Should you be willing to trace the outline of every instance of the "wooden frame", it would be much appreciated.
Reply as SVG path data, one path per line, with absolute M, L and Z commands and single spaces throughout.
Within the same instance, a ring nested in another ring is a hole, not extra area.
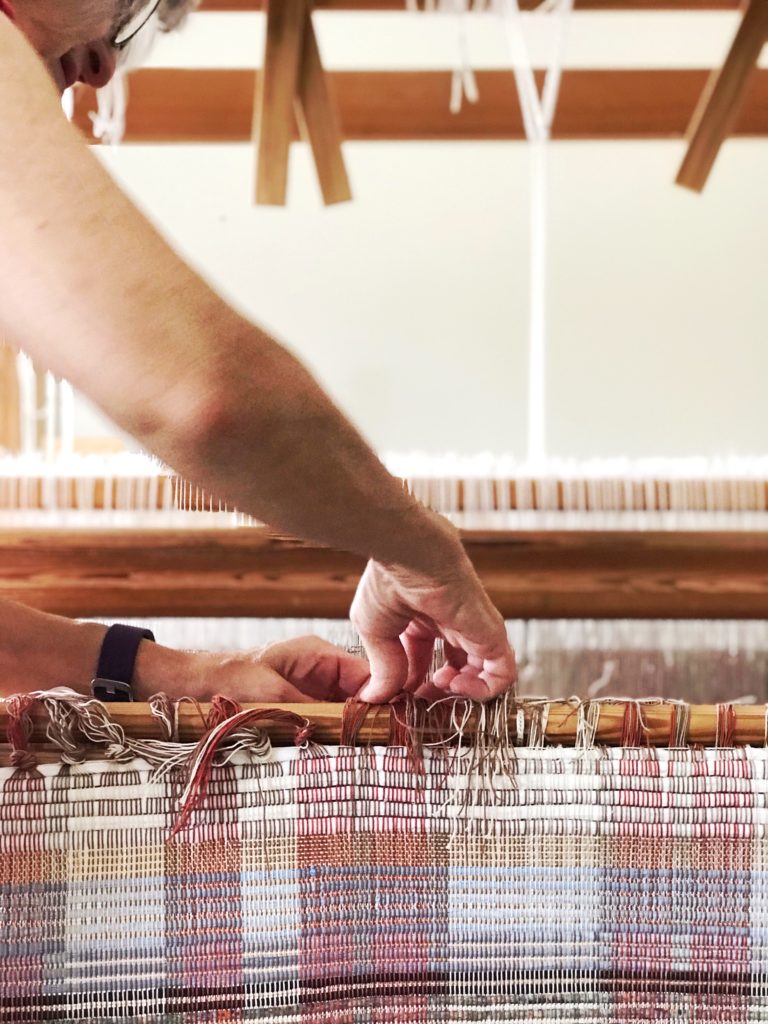
M 465 105 L 457 115 L 449 111 L 451 75 L 450 71 L 381 72 L 329 72 L 330 85 L 336 98 L 343 137 L 350 140 L 517 140 L 525 137 L 513 76 L 506 70 L 475 72 L 481 103 Z M 553 139 L 638 139 L 683 137 L 693 109 L 710 73 L 706 70 L 565 70 L 552 131 Z M 256 72 L 245 70 L 203 70 L 143 69 L 131 74 L 131 100 L 127 112 L 125 142 L 246 142 L 251 140 Z M 762 135 L 768 134 L 768 70 L 757 70 L 733 128 L 736 135 Z M 95 96 L 90 88 L 77 89 L 74 122 L 91 138 L 89 111 L 95 109 Z
M 47 611 L 73 616 L 238 616 L 345 618 L 365 560 L 350 554 L 299 542 L 259 528 L 214 530 L 0 531 L 0 595 Z M 760 619 L 768 617 L 768 532 L 544 532 L 464 531 L 464 545 L 494 603 L 506 618 L 703 618 Z

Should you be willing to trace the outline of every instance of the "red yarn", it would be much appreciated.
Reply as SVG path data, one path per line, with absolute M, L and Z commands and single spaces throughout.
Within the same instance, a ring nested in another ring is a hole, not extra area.
M 209 731 L 241 712 L 242 708 L 238 702 L 231 698 L 221 694 L 217 694 L 211 699 L 210 710 L 206 720 L 206 729 Z
M 313 727 L 308 720 L 293 713 L 279 709 L 261 709 L 257 708 L 240 712 L 216 725 L 202 738 L 195 751 L 195 760 L 199 759 L 187 788 L 187 795 L 171 834 L 171 839 L 185 828 L 192 814 L 200 805 L 205 798 L 215 757 L 223 741 L 232 733 L 242 726 L 266 722 L 280 723 L 295 726 L 294 742 L 299 747 L 310 737 Z M 220 714 L 223 709 L 223 703 L 228 698 L 222 698 L 222 702 L 217 704 L 214 697 L 215 713 Z
M 29 694 L 16 694 L 7 698 L 5 702 L 8 719 L 6 733 L 8 742 L 12 749 L 11 762 L 14 766 L 26 768 L 34 767 L 37 762 L 29 748 L 29 742 L 32 731 L 32 723 L 29 717 L 29 712 L 37 703 L 37 698 Z

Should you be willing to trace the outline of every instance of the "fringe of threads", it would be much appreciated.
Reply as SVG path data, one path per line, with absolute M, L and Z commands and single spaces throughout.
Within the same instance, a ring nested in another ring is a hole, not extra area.
M 63 687 L 12 696 L 5 700 L 11 766 L 29 772 L 38 766 L 32 741 L 35 711 L 45 713 L 45 739 L 60 751 L 64 765 L 77 765 L 92 754 L 94 746 L 102 749 L 106 759 L 122 763 L 141 758 L 153 768 L 155 779 L 176 770 L 186 779 L 171 837 L 183 830 L 205 799 L 213 767 L 229 763 L 238 753 L 246 753 L 252 761 L 265 762 L 272 757 L 272 744 L 263 726 L 271 722 L 289 726 L 304 758 L 325 756 L 325 749 L 312 740 L 312 725 L 307 718 L 278 708 L 245 710 L 228 696 L 214 696 L 207 713 L 192 699 L 171 700 L 165 693 L 152 696 L 148 705 L 162 732 L 162 739 L 130 738 L 103 703 Z M 401 749 L 411 770 L 419 776 L 425 774 L 425 750 L 443 760 L 445 803 L 454 808 L 457 819 L 467 809 L 478 786 L 486 786 L 492 794 L 500 780 L 515 786 L 517 747 L 537 749 L 552 741 L 547 735 L 550 707 L 564 702 L 541 698 L 518 701 L 509 693 L 485 704 L 451 696 L 429 704 L 406 695 L 389 705 L 370 705 L 350 699 L 346 702 L 341 722 L 340 745 L 359 746 L 366 724 L 374 724 L 380 715 L 389 715 L 388 747 Z M 595 749 L 602 706 L 611 705 L 623 707 L 620 742 L 625 747 L 652 747 L 644 709 L 663 704 L 671 706 L 669 748 L 689 747 L 690 705 L 680 701 L 571 698 L 570 705 L 575 718 L 576 748 L 586 753 Z M 183 703 L 192 703 L 200 715 L 202 738 L 196 743 L 179 742 L 179 710 Z M 736 718 L 732 704 L 717 705 L 717 747 L 734 746 Z M 768 747 L 768 710 L 766 706 L 766 743 Z

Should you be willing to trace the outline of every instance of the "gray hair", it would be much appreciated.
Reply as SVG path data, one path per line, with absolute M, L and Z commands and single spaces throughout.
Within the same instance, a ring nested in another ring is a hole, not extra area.
M 176 28 L 185 20 L 186 16 L 199 6 L 200 0 L 163 0 L 159 8 L 158 13 L 159 22 L 162 31 L 170 31 Z

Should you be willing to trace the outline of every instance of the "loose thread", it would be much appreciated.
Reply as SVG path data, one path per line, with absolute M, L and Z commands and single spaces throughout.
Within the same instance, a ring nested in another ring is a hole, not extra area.
M 389 746 L 405 748 L 407 760 L 415 774 L 423 776 L 425 771 L 424 758 L 424 745 L 426 722 L 426 702 L 416 699 L 411 694 L 407 694 L 390 705 L 390 713 Z
M 670 722 L 669 745 L 673 748 L 683 748 L 689 745 L 688 737 L 690 722 L 690 705 L 683 701 L 676 701 L 672 703 Z
M 178 716 L 177 712 L 178 704 L 162 691 L 150 696 L 148 700 L 151 715 L 157 720 L 164 734 L 163 739 L 169 742 L 178 741 Z
M 547 738 L 546 733 L 549 717 L 551 702 L 545 700 L 537 703 L 529 704 L 530 710 L 530 720 L 528 742 L 529 747 L 533 749 L 541 749 L 545 746 Z
M 19 694 L 10 696 L 6 700 L 6 707 L 9 719 L 6 732 L 8 741 L 11 747 L 10 764 L 14 767 L 23 770 L 34 770 L 37 766 L 37 759 L 33 751 L 29 749 L 29 743 L 33 730 L 33 723 L 29 713 L 39 701 L 35 694 Z
M 221 694 L 216 694 L 212 698 L 208 715 L 205 724 L 206 730 L 212 730 L 239 714 L 242 710 L 241 706 L 238 702 L 231 698 Z
M 356 700 L 353 696 L 346 700 L 343 708 L 340 735 L 340 745 L 352 747 L 357 744 L 360 731 L 371 708 L 370 704 Z
M 601 702 L 597 700 L 582 701 L 578 698 L 570 698 L 569 703 L 574 704 L 577 717 L 575 747 L 583 752 L 594 748 L 599 725 Z
M 646 735 L 644 730 L 639 708 L 636 702 L 632 700 L 625 702 L 622 729 L 621 742 L 621 746 L 626 747 L 637 747 L 641 746 Z
M 212 769 L 217 754 L 223 741 L 237 734 L 240 746 L 253 742 L 253 737 L 241 737 L 243 726 L 252 726 L 265 722 L 281 723 L 295 726 L 294 744 L 300 747 L 309 740 L 313 727 L 307 719 L 281 709 L 263 709 L 257 708 L 240 712 L 214 726 L 196 747 L 192 758 L 189 779 L 180 800 L 180 811 L 169 838 L 173 838 L 186 827 L 192 814 L 205 799 Z M 222 712 L 224 706 L 221 701 L 217 706 L 217 715 Z
M 717 704 L 717 713 L 715 746 L 719 748 L 723 747 L 730 748 L 734 747 L 735 738 L 736 718 L 734 709 L 732 704 L 728 703 Z

